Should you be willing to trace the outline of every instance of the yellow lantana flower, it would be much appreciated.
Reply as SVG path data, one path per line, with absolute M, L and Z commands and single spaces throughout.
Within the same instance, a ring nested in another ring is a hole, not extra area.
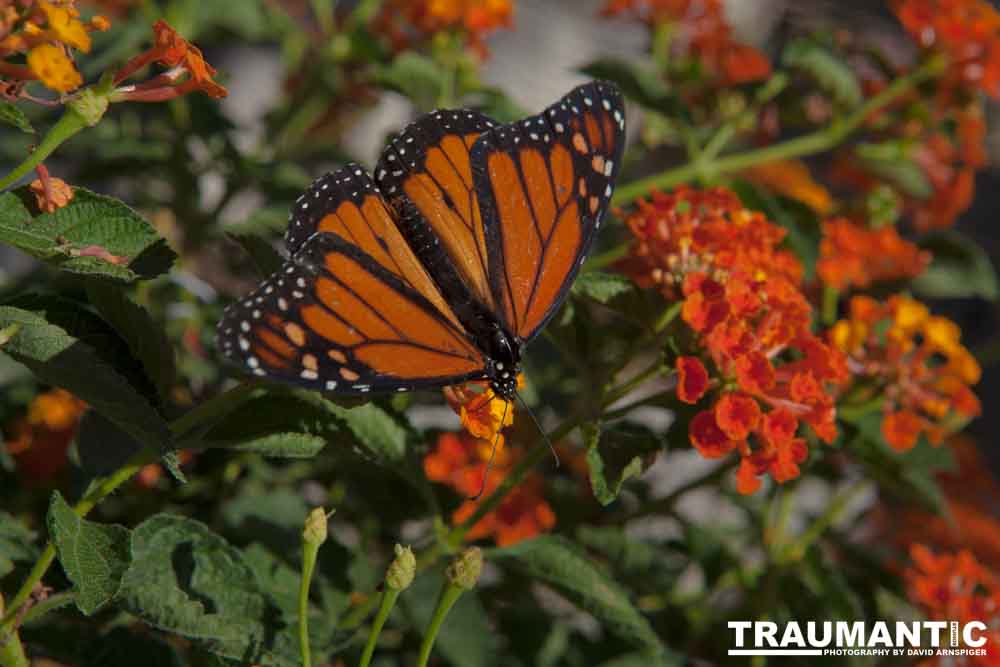
M 58 92 L 66 93 L 78 88 L 83 82 L 82 77 L 62 48 L 52 44 L 46 43 L 32 48 L 27 57 L 27 64 L 31 70 L 45 86 Z
M 52 32 L 55 39 L 69 46 L 77 49 L 85 53 L 91 49 L 91 40 L 83 23 L 78 19 L 75 11 L 68 7 L 54 5 L 44 0 L 39 0 L 38 7 L 45 15 L 48 26 Z

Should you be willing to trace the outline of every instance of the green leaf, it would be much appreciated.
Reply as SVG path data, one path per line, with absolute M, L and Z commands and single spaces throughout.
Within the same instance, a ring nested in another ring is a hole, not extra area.
M 376 73 L 376 82 L 406 96 L 421 110 L 427 111 L 436 105 L 447 85 L 447 75 L 442 66 L 430 58 L 413 51 L 404 51 L 394 59 L 389 65 L 380 67 Z
M 609 58 L 595 61 L 581 68 L 581 72 L 593 78 L 612 81 L 618 85 L 625 97 L 648 109 L 659 112 L 676 119 L 690 120 L 690 114 L 679 96 L 669 88 L 663 77 L 652 68 L 627 61 Z
M 992 301 L 998 299 L 998 282 L 995 269 L 988 255 L 983 248 L 970 238 L 954 230 L 931 232 L 919 240 L 919 245 L 933 254 L 932 262 L 926 271 L 911 283 L 913 290 L 919 295 L 930 298 L 965 298 L 978 297 Z
M 830 94 L 834 101 L 846 107 L 855 107 L 861 103 L 863 94 L 859 83 L 852 68 L 820 44 L 804 38 L 794 40 L 787 45 L 782 55 L 782 62 L 788 67 L 801 70 L 815 80 L 823 90 Z
M 617 297 L 633 290 L 635 285 L 624 276 L 598 271 L 589 271 L 581 274 L 574 283 L 572 289 L 575 294 L 587 297 L 605 305 Z
M 174 382 L 176 373 L 173 349 L 164 330 L 155 324 L 147 310 L 130 300 L 120 287 L 105 282 L 95 281 L 87 281 L 87 296 L 106 322 L 112 326 L 119 335 L 128 345 L 134 357 L 141 363 L 146 375 L 156 388 L 161 399 L 167 399 Z
M 584 436 L 587 448 L 586 458 L 592 490 L 597 501 L 605 506 L 616 500 L 624 483 L 629 479 L 640 476 L 652 463 L 660 447 L 660 440 L 650 430 L 631 424 L 622 424 L 604 428 L 600 423 L 591 423 L 584 426 Z
M 446 618 L 435 643 L 435 649 L 447 662 L 456 667 L 484 667 L 495 664 L 498 647 L 496 634 L 492 632 L 486 612 L 475 591 L 468 591 L 461 596 Z M 415 632 L 422 633 L 430 621 L 444 578 L 440 571 L 419 573 L 410 588 L 401 595 L 400 600 Z
M 164 253 L 155 247 L 163 242 L 152 225 L 120 201 L 79 188 L 74 188 L 75 196 L 70 203 L 52 213 L 33 214 L 26 203 L 34 198 L 26 188 L 0 194 L 0 242 L 5 242 L 64 271 L 130 282 L 148 273 L 138 270 L 146 251 Z
M 76 437 L 76 445 L 81 467 L 87 473 L 96 477 L 110 474 L 119 468 L 142 449 L 142 445 L 134 438 L 96 411 L 87 410 L 82 417 Z
M 243 451 L 252 451 L 267 456 L 290 458 L 308 458 L 316 455 L 339 430 L 338 418 L 326 411 L 323 407 L 292 394 L 261 392 L 259 396 L 254 397 L 231 412 L 206 434 L 198 439 L 196 446 L 222 447 Z
M 23 111 L 12 103 L 7 101 L 0 101 L 0 123 L 12 126 L 26 133 L 34 133 L 34 129 Z
M 32 312 L 16 308 L 0 306 L 0 330 L 16 324 L 20 327 L 11 339 L 3 346 L 2 351 L 27 367 L 44 383 L 64 388 L 79 397 L 117 426 L 147 446 L 163 447 L 171 439 L 167 424 L 146 399 L 133 388 L 117 371 L 106 364 L 90 346 Z
M 121 579 L 129 565 L 129 544 L 130 532 L 122 526 L 101 524 L 84 520 L 78 516 L 66 502 L 57 490 L 52 496 L 47 518 L 47 527 L 61 563 L 69 579 L 74 585 L 75 603 L 83 614 L 90 616 L 113 599 L 121 587 Z
M 933 194 L 934 189 L 925 172 L 912 158 L 912 151 L 906 143 L 898 140 L 879 143 L 861 143 L 854 147 L 855 154 L 862 164 L 863 168 L 898 188 L 905 194 L 922 199 L 927 199 Z
M 33 562 L 40 553 L 34 543 L 36 535 L 11 515 L 0 511 L 0 579 L 14 570 L 16 562 Z
M 267 239 L 259 235 L 253 234 L 233 234 L 226 235 L 231 239 L 242 246 L 250 257 L 258 271 L 259 276 L 266 277 L 276 273 L 281 267 L 284 261 L 281 256 Z
M 571 543 L 563 538 L 551 536 L 525 541 L 503 549 L 490 550 L 487 559 L 511 567 L 529 577 L 547 583 L 599 620 L 611 631 L 626 641 L 658 651 L 663 650 L 660 641 L 647 620 L 635 608 L 624 591 Z
M 367 403 L 354 407 L 345 407 L 314 392 L 295 390 L 294 395 L 321 409 L 330 416 L 336 418 L 338 426 L 352 436 L 354 443 L 370 456 L 383 463 L 399 463 L 406 457 L 408 439 L 413 435 L 412 429 L 402 416 L 390 412 L 384 408 L 373 403 Z
M 683 655 L 673 652 L 668 652 L 656 654 L 652 654 L 645 652 L 639 653 L 631 653 L 617 657 L 607 661 L 600 663 L 600 667 L 681 667 L 689 664 L 689 662 Z
M 132 533 L 131 548 L 132 562 L 124 576 L 118 598 L 122 607 L 158 629 L 188 638 L 212 653 L 244 663 L 284 667 L 299 664 L 297 642 L 292 627 L 278 622 L 280 611 L 275 602 L 260 590 L 256 576 L 239 551 L 202 523 L 186 518 L 161 514 L 144 521 Z

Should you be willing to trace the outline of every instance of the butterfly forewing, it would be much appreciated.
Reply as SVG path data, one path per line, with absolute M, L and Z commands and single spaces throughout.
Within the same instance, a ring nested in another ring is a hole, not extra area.
M 489 252 L 489 273 L 494 300 L 514 334 L 526 342 L 536 335 L 561 304 L 589 249 L 609 204 L 624 149 L 624 105 L 620 94 L 612 85 L 593 83 L 578 87 L 542 113 L 519 122 L 490 129 L 481 136 L 471 150 L 475 184 Z
M 358 392 L 400 390 L 451 383 L 483 375 L 484 361 L 428 274 L 400 234 L 384 201 L 369 177 L 358 165 L 349 165 L 316 181 L 295 206 L 292 225 L 309 232 L 303 240 L 289 232 L 289 243 L 296 249 L 290 261 L 246 298 L 228 308 L 219 330 L 220 346 L 226 355 L 258 374 L 329 391 Z
M 436 245 L 444 250 L 448 270 L 442 270 L 434 248 L 428 247 L 422 258 L 446 289 L 462 287 L 489 309 L 494 307 L 488 272 L 488 255 L 482 216 L 476 195 L 469 152 L 477 137 L 497 123 L 480 113 L 469 110 L 447 110 L 428 113 L 412 123 L 396 136 L 386 148 L 376 168 L 375 175 L 380 188 L 409 226 L 408 235 L 413 245 Z M 415 215 L 408 215 L 402 208 L 413 207 Z M 462 285 L 453 285 L 455 273 Z

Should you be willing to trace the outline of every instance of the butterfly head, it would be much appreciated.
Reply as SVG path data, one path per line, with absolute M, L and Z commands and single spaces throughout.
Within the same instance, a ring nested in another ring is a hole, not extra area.
M 517 379 L 520 372 L 520 360 L 521 342 L 498 326 L 493 331 L 489 339 L 488 351 L 489 357 L 487 372 L 491 387 L 496 394 L 509 401 L 515 398 L 517 387 Z

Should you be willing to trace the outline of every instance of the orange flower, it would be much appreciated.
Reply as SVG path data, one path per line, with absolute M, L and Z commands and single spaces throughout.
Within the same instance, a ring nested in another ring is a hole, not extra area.
M 473 381 L 460 386 L 446 387 L 443 391 L 445 398 L 454 411 L 460 416 L 462 426 L 473 437 L 485 439 L 491 442 L 495 440 L 502 442 L 501 430 L 513 424 L 513 405 L 498 395 L 482 381 Z M 519 387 L 523 385 L 523 376 L 518 376 Z
M 658 288 L 668 300 L 683 299 L 680 320 L 693 331 L 699 356 L 710 361 L 713 372 L 696 356 L 678 358 L 678 400 L 696 404 L 713 386 L 721 388 L 713 409 L 699 413 L 688 427 L 692 444 L 705 458 L 719 458 L 736 449 L 743 460 L 737 475 L 737 488 L 743 493 L 761 486 L 755 477 L 768 473 L 778 483 L 796 477 L 808 453 L 804 441 L 793 438 L 800 422 L 807 424 L 822 441 L 831 442 L 836 438 L 835 407 L 828 390 L 848 379 L 845 355 L 811 333 L 812 309 L 801 291 L 802 268 L 794 256 L 778 247 L 786 233 L 760 214 L 745 210 L 734 193 L 721 189 L 699 191 L 683 187 L 670 194 L 654 193 L 651 201 L 639 201 L 638 210 L 626 218 L 635 239 L 629 255 L 617 266 L 641 286 Z
M 916 277 L 925 270 L 931 259 L 930 253 L 922 250 L 915 244 L 901 238 L 894 226 L 870 229 L 843 218 L 837 218 L 823 223 L 823 238 L 820 245 L 820 258 L 817 263 L 817 273 L 824 283 L 839 290 L 855 287 L 867 287 L 875 282 L 895 280 Z
M 807 166 L 800 160 L 779 160 L 761 164 L 751 168 L 744 173 L 748 180 L 766 187 L 781 195 L 801 202 L 820 215 L 827 215 L 833 207 L 833 200 L 827 189 L 813 179 Z
M 930 314 L 926 306 L 906 296 L 896 295 L 881 303 L 864 296 L 853 297 L 849 307 L 849 318 L 837 322 L 827 334 L 831 343 L 848 354 L 848 363 L 856 384 L 878 386 L 884 397 L 882 432 L 887 442 L 900 452 L 913 448 L 922 433 L 935 445 L 948 433 L 979 413 L 980 405 L 969 387 L 979 381 L 981 370 L 975 359 L 960 343 L 960 330 L 952 321 Z
M 689 404 L 696 404 L 709 388 L 709 378 L 708 373 L 701 361 L 697 357 L 682 356 L 677 359 L 676 366 L 678 376 L 677 387 L 677 395 L 679 400 Z
M 725 17 L 725 8 L 722 0 L 608 0 L 601 13 L 609 16 L 630 15 L 640 19 L 652 26 L 670 25 L 672 29 L 672 56 L 693 57 L 726 85 L 734 85 L 767 79 L 771 72 L 770 64 L 766 57 L 755 48 L 735 41 L 732 36 L 732 30 Z
M 994 667 L 1000 663 L 1000 575 L 984 566 L 968 551 L 962 550 L 956 553 L 943 553 L 937 554 L 922 544 L 914 544 L 910 550 L 912 565 L 904 572 L 909 600 L 921 608 L 931 620 L 968 622 L 979 621 L 986 625 L 986 654 L 965 656 L 962 664 Z
M 429 36 L 442 31 L 457 30 L 463 33 L 470 48 L 482 57 L 488 55 L 483 39 L 494 30 L 512 26 L 513 8 L 511 0 L 387 0 L 374 23 L 375 31 L 388 36 L 397 51 L 409 48 L 416 40 L 424 40 Z
M 81 416 L 87 405 L 63 389 L 54 389 L 37 396 L 29 406 L 25 416 L 13 421 L 5 430 L 9 438 L 5 443 L 7 450 L 16 460 L 19 470 L 27 483 L 46 483 L 63 470 L 68 462 L 66 455 L 69 445 L 75 437 Z
M 35 196 L 38 207 L 41 211 L 50 213 L 67 205 L 74 197 L 74 192 L 71 186 L 61 179 L 54 177 L 49 177 L 46 169 L 41 165 L 38 170 L 41 177 L 31 182 L 29 188 Z
M 30 50 L 27 57 L 27 64 L 33 74 L 47 87 L 55 91 L 63 93 L 70 92 L 82 85 L 83 80 L 72 61 L 67 55 L 64 47 L 49 43 L 42 43 Z
M 424 457 L 424 470 L 428 479 L 449 486 L 466 498 L 452 515 L 452 523 L 456 525 L 463 523 L 476 511 L 479 502 L 468 499 L 482 492 L 489 494 L 497 488 L 522 452 L 518 449 L 513 452 L 505 448 L 497 451 L 492 466 L 487 473 L 487 462 L 493 454 L 491 441 L 475 438 L 463 431 L 459 433 L 444 433 L 439 436 L 436 447 Z M 551 530 L 555 523 L 555 515 L 544 497 L 544 480 L 539 474 L 532 474 L 508 494 L 496 509 L 489 513 L 472 526 L 465 538 L 471 541 L 492 537 L 499 546 L 506 546 Z M 488 475 L 484 484 L 483 475 Z
M 987 0 L 895 0 L 892 4 L 893 9 L 904 27 L 921 47 L 941 51 L 949 58 L 950 78 L 962 85 L 977 88 L 994 97 L 1000 96 L 1000 14 Z
M 228 96 L 228 90 L 213 80 L 216 70 L 205 61 L 200 50 L 182 37 L 165 21 L 159 20 L 153 25 L 154 43 L 152 48 L 128 61 L 117 73 L 114 80 L 117 86 L 147 65 L 154 63 L 170 68 L 167 72 L 142 83 L 118 87 L 112 97 L 113 101 L 162 101 L 200 90 L 212 98 L 222 98 Z M 187 79 L 178 83 L 186 75 Z

